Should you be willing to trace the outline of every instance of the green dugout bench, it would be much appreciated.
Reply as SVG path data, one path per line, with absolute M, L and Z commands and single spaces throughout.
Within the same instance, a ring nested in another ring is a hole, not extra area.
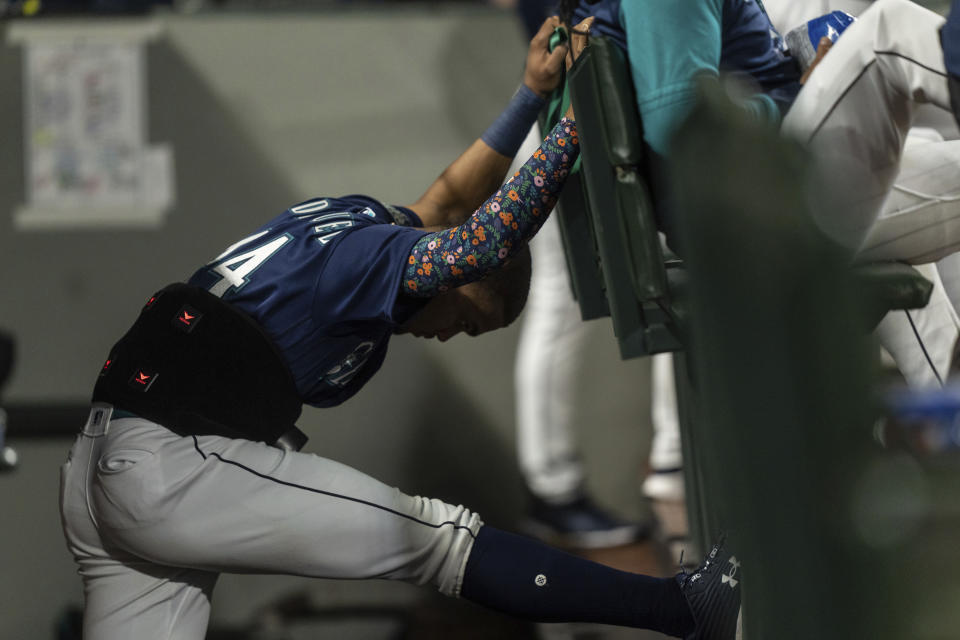
M 575 106 L 581 143 L 581 176 L 562 194 L 560 223 L 574 288 L 584 320 L 610 315 L 622 357 L 630 358 L 682 350 L 684 309 L 682 292 L 685 275 L 682 262 L 663 249 L 654 212 L 645 163 L 646 153 L 628 65 L 624 52 L 609 39 L 595 36 L 568 75 L 569 92 Z M 909 265 L 892 262 L 855 266 L 856 275 L 866 293 L 865 322 L 873 326 L 888 310 L 920 308 L 927 303 L 933 286 Z

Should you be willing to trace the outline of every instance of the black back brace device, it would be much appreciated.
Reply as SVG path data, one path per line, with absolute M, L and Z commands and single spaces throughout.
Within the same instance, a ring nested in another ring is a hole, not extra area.
M 299 450 L 308 439 L 295 425 L 303 406 L 292 375 L 278 349 L 257 322 L 239 310 L 203 289 L 176 282 L 166 287 L 150 298 L 134 324 L 113 347 L 101 371 L 93 393 L 93 402 L 105 402 L 162 425 L 180 435 L 218 435 L 264 442 L 281 448 Z

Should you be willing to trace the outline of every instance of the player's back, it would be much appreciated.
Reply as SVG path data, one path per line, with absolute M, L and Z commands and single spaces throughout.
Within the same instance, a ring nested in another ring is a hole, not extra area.
M 389 208 L 375 200 L 364 196 L 349 196 L 341 198 L 316 198 L 291 207 L 194 273 L 189 283 L 205 288 L 256 319 L 282 352 L 305 402 L 317 406 L 335 406 L 353 394 L 380 368 L 393 327 L 419 307 L 419 303 L 398 298 L 399 276 L 409 251 L 422 232 L 395 224 Z

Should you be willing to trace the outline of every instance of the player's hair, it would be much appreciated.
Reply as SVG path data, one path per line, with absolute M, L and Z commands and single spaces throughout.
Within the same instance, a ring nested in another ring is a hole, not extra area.
M 481 290 L 491 299 L 495 297 L 501 298 L 504 303 L 505 326 L 511 324 L 520 314 L 524 307 L 528 296 L 531 273 L 531 259 L 528 245 L 524 247 L 506 261 L 503 266 L 491 272 L 477 283 L 482 284 Z M 428 226 L 422 228 L 426 231 L 441 231 L 450 229 L 445 226 Z
M 511 324 L 520 314 L 524 307 L 528 296 L 531 273 L 531 260 L 529 248 L 526 246 L 509 258 L 503 267 L 495 270 L 481 281 L 491 294 L 502 298 L 504 305 L 505 326 Z

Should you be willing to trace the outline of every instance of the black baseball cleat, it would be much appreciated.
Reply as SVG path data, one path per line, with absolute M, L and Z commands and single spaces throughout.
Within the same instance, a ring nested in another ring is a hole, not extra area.
M 681 591 L 685 597 L 695 622 L 695 629 L 689 634 L 684 636 L 684 640 L 734 640 L 736 636 L 737 622 L 740 609 L 742 573 L 740 569 L 740 562 L 725 546 L 725 536 L 722 536 L 718 543 L 713 547 L 701 565 L 693 573 L 682 573 L 677 576 Z

